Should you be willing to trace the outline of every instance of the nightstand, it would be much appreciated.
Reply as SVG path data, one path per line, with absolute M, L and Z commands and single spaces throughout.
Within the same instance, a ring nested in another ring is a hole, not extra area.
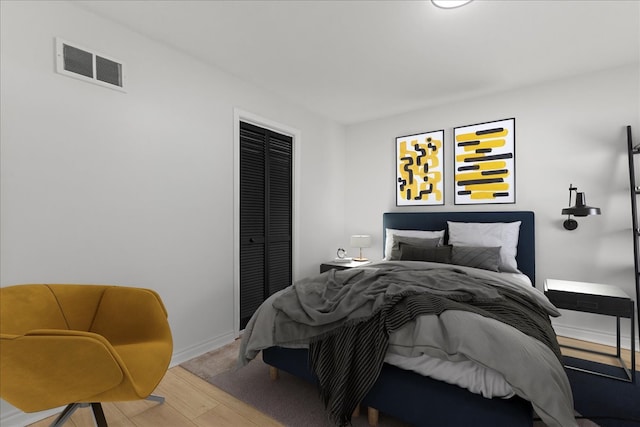
M 321 264 L 320 267 L 320 274 L 332 269 L 343 270 L 353 268 L 361 267 L 367 265 L 371 263 L 371 261 L 367 261 L 359 262 L 356 261 L 342 262 L 329 261 Z
M 546 279 L 544 285 L 545 294 L 557 308 L 616 317 L 616 353 L 612 354 L 593 351 L 571 346 L 563 346 L 565 347 L 613 357 L 617 358 L 627 378 L 618 377 L 568 366 L 567 368 L 579 370 L 611 378 L 635 383 L 635 319 L 634 302 L 626 293 L 616 286 L 600 284 L 551 279 Z M 621 357 L 620 323 L 621 318 L 630 318 L 631 330 L 631 366 L 629 370 Z

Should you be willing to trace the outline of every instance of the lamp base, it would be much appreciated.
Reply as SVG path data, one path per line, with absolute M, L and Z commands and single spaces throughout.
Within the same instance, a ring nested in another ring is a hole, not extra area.
M 352 261 L 361 262 L 368 261 L 368 259 L 367 258 L 357 257 L 352 259 L 354 260 Z
M 564 228 L 568 230 L 575 230 L 578 226 L 578 224 L 576 220 L 572 219 L 568 219 L 563 222 L 563 224 Z

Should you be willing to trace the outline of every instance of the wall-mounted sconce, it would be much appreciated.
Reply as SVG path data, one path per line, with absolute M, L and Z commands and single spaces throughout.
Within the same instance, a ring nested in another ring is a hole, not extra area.
M 360 249 L 359 257 L 352 259 L 355 261 L 366 261 L 369 259 L 362 257 L 362 248 L 367 248 L 371 246 L 372 240 L 370 235 L 352 235 L 350 239 L 350 246 Z
M 564 228 L 568 230 L 574 230 L 579 226 L 576 220 L 571 218 L 572 215 L 576 217 L 583 217 L 591 215 L 600 215 L 601 211 L 600 208 L 587 206 L 584 192 L 578 192 L 576 187 L 570 184 L 569 191 L 569 203 L 570 207 L 562 209 L 562 215 L 567 215 L 568 217 L 563 224 Z M 576 191 L 576 198 L 575 205 L 571 207 L 572 199 L 572 192 Z

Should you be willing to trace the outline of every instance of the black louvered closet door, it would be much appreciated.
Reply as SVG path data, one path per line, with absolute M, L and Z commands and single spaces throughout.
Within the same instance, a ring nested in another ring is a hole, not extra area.
M 262 302 L 272 294 L 290 284 L 292 276 L 292 142 L 292 138 L 248 123 L 240 122 L 240 329 L 244 329 L 251 316 Z

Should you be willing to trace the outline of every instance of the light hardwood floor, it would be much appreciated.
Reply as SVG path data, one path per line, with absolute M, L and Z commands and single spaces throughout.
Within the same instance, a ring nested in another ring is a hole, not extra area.
M 173 427 L 214 426 L 283 426 L 274 420 L 180 367 L 176 366 L 170 369 L 154 393 L 165 397 L 165 402 L 161 404 L 149 401 L 140 401 L 109 403 L 104 403 L 103 407 L 109 427 L 148 427 L 169 426 Z M 88 407 L 78 409 L 64 426 L 70 427 L 94 427 L 92 410 Z M 56 416 L 31 424 L 31 427 L 42 427 L 49 426 Z
M 615 357 L 599 355 L 582 351 L 564 348 L 561 348 L 564 355 L 592 361 L 617 366 L 621 366 Z M 582 341 L 574 339 L 562 337 L 558 337 L 558 340 L 561 345 L 565 345 L 583 348 L 590 351 L 596 351 L 604 353 L 615 354 L 615 347 L 611 347 L 594 343 Z M 631 366 L 631 350 L 621 349 L 621 357 L 624 361 L 627 367 Z M 640 352 L 636 351 L 636 370 L 640 370 L 638 366 L 640 363 Z
M 174 427 L 213 426 L 225 427 L 281 426 L 283 425 L 180 367 L 176 366 L 170 369 L 154 393 L 166 397 L 164 405 L 148 401 L 108 403 L 102 404 L 110 427 L 148 427 L 169 426 Z M 70 427 L 93 427 L 94 424 L 90 408 L 80 408 L 70 419 L 65 426 Z M 610 347 L 559 337 L 560 344 L 583 347 L 587 349 L 610 353 L 616 351 Z M 617 365 L 615 358 L 590 354 L 567 349 L 563 349 L 563 354 L 604 363 Z M 30 427 L 48 427 L 56 416 L 32 424 Z M 630 366 L 630 351 L 623 350 L 623 358 Z M 636 361 L 640 364 L 640 353 L 636 351 Z

